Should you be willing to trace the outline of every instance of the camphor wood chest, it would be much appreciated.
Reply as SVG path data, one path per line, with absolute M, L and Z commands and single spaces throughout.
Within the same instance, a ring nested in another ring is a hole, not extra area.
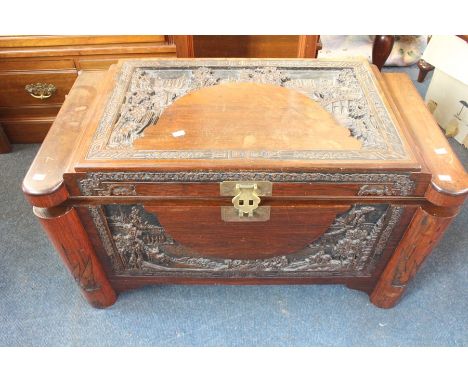
M 104 73 L 83 73 L 77 80 L 24 181 L 23 189 L 35 212 L 82 291 L 93 307 L 105 307 L 115 302 L 117 292 L 147 284 L 176 283 L 278 284 L 283 283 L 340 283 L 367 292 L 375 306 L 392 307 L 462 205 L 467 192 L 467 175 L 406 75 L 398 74 L 382 75 L 365 61 L 279 60 L 158 60 L 124 60 Z

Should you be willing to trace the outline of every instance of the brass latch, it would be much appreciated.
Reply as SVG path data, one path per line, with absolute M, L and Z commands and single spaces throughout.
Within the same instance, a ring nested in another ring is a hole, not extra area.
M 233 207 L 221 207 L 222 219 L 225 221 L 264 221 L 269 220 L 270 212 L 270 206 L 259 206 L 261 201 L 260 196 L 271 196 L 272 192 L 272 183 L 267 181 L 249 182 L 225 181 L 220 184 L 220 192 L 221 196 L 234 196 L 232 199 Z

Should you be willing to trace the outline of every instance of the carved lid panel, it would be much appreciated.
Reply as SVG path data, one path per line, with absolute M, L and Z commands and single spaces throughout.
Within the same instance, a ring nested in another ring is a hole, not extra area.
M 380 168 L 418 170 L 419 166 L 403 127 L 395 115 L 375 73 L 366 61 L 294 60 L 176 60 L 161 59 L 157 60 L 122 60 L 117 67 L 110 71 L 86 134 L 76 169 L 80 170 L 113 167 L 143 169 L 259 169 L 281 168 L 285 169 L 324 168 L 368 168 L 376 165 Z

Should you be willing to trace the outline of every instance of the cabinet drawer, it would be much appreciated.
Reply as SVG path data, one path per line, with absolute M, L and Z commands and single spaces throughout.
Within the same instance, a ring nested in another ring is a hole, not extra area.
M 52 118 L 56 117 L 61 107 L 61 104 L 49 104 L 45 105 L 23 105 L 12 107 L 0 107 L 0 123 L 5 120 L 17 119 L 40 118 L 45 118 L 47 117 Z
M 102 36 L 86 35 L 43 35 L 41 36 L 6 36 L 0 37 L 0 45 L 5 48 L 57 47 L 83 45 L 114 44 L 143 43 L 165 43 L 165 35 L 106 35 Z
M 12 120 L 3 120 L 2 124 L 4 131 L 11 143 L 41 143 L 47 134 L 54 120 L 54 118 L 43 117 L 45 118 L 36 118 Z
M 131 58 L 144 58 L 167 57 L 176 57 L 175 49 L 169 46 L 169 47 L 164 46 L 160 49 L 149 54 L 138 54 L 118 55 L 97 57 L 87 58 L 79 58 L 76 60 L 77 70 L 107 70 L 112 64 L 116 64 L 120 59 Z
M 24 72 L 49 71 L 54 71 L 75 70 L 75 65 L 74 60 L 70 59 L 54 60 L 42 60 L 20 59 L 12 60 L 0 61 L 0 71 L 5 72 L 7 71 L 12 72 L 17 72 L 19 71 Z
M 77 77 L 77 73 L 74 69 L 69 71 L 28 73 L 16 74 L 0 74 L 0 106 L 16 106 L 39 105 L 44 105 L 59 104 L 63 103 L 66 94 L 68 93 Z M 56 90 L 50 97 L 41 99 L 35 98 L 25 90 L 25 86 L 29 84 L 37 84 L 35 83 L 53 84 Z

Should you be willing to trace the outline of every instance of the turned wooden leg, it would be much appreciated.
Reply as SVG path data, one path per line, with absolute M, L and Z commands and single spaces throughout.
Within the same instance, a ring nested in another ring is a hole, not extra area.
M 370 296 L 371 302 L 377 306 L 383 308 L 391 308 L 396 304 L 404 292 L 409 282 L 414 276 L 425 259 L 430 253 L 442 236 L 444 232 L 455 216 L 445 217 L 435 216 L 419 208 L 415 214 L 407 230 L 399 244 L 395 252 L 383 272 L 376 286 Z
M 421 83 L 423 82 L 426 77 L 426 76 L 430 71 L 434 70 L 434 66 L 422 59 L 420 59 L 417 64 L 419 68 L 419 72 L 417 81 Z
M 0 153 L 7 153 L 11 151 L 11 147 L 8 139 L 1 125 L 0 126 Z
M 39 219 L 44 229 L 48 235 L 62 259 L 80 287 L 82 293 L 92 306 L 99 308 L 107 307 L 113 304 L 116 300 L 116 294 L 108 280 L 100 262 L 96 255 L 91 243 L 74 208 L 59 207 L 45 208 L 33 207 L 34 213 Z
M 394 36 L 390 35 L 376 35 L 374 40 L 372 52 L 372 63 L 377 66 L 379 70 L 381 70 L 389 56 L 392 50 L 394 43 Z

